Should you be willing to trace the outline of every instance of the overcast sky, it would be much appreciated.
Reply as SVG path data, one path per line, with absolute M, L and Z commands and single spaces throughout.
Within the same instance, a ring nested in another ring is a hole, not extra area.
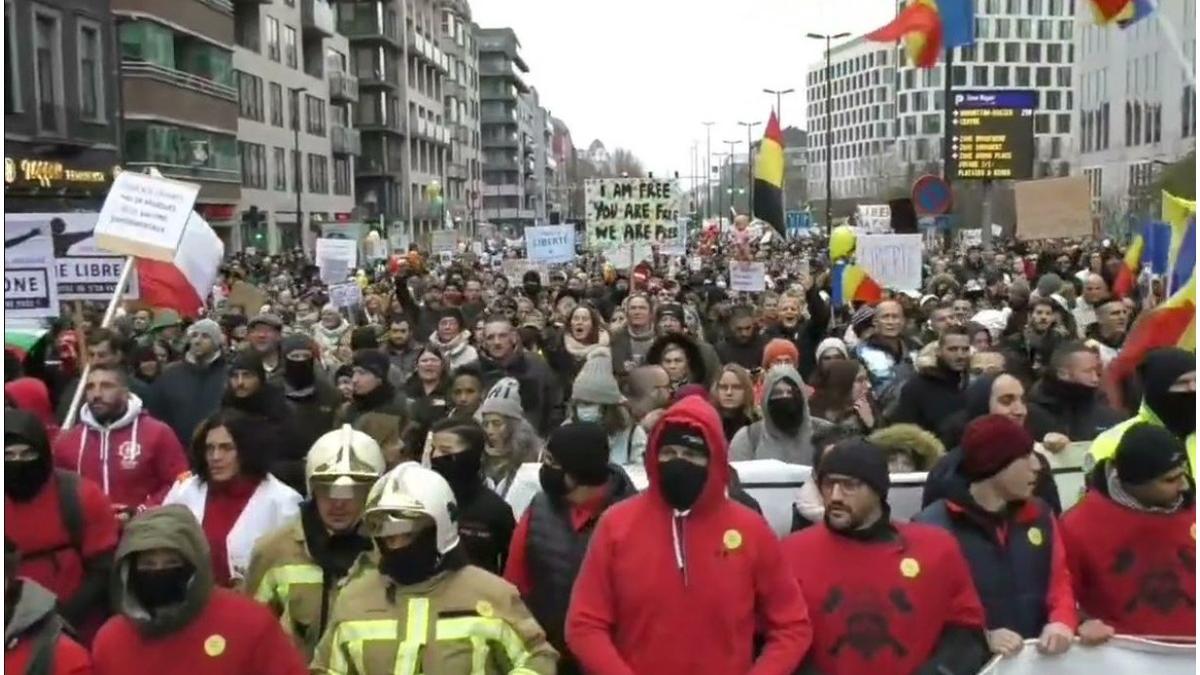
M 474 20 L 482 27 L 513 27 L 522 45 L 522 54 L 529 68 L 528 82 L 539 89 L 542 104 L 569 126 L 575 145 L 583 150 L 597 137 L 609 148 L 627 147 L 641 157 L 650 171 L 690 174 L 690 144 L 698 140 L 703 154 L 705 133 L 702 121 L 716 121 L 712 129 L 713 152 L 726 149 L 721 139 L 741 139 L 744 153 L 746 132 L 736 121 L 766 121 L 775 99 L 760 90 L 796 88 L 796 93 L 783 97 L 783 124 L 804 126 L 804 79 L 809 65 L 823 57 L 823 42 L 805 38 L 806 32 L 863 34 L 886 23 L 895 14 L 893 0 L 489 0 L 470 0 Z M 761 125 L 753 130 L 756 138 L 762 135 Z

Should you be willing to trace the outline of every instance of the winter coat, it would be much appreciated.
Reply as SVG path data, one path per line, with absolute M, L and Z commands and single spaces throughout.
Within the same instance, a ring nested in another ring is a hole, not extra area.
M 451 383 L 448 376 L 442 379 L 431 393 L 426 393 L 424 386 L 417 374 L 413 373 L 405 383 L 404 390 L 407 401 L 409 417 L 415 422 L 427 428 L 436 422 L 446 417 L 453 405 L 450 395 Z
M 385 382 L 377 389 L 364 396 L 358 396 L 343 405 L 335 416 L 333 428 L 339 428 L 344 424 L 350 424 L 354 429 L 368 434 L 379 444 L 385 458 L 392 462 L 399 458 L 403 445 L 402 434 L 408 421 L 407 400 L 403 393 L 392 388 L 390 384 Z
M 15 582 L 14 590 L 16 597 L 11 616 L 4 628 L 4 672 L 16 675 L 89 675 L 93 672 L 88 651 L 78 643 L 63 632 L 63 620 L 56 614 L 56 596 L 34 581 L 22 579 Z M 33 668 L 33 662 L 41 656 L 40 650 L 46 650 L 51 668 L 47 670 L 39 671 Z
M 915 425 L 907 424 L 893 424 L 875 431 L 868 436 L 868 441 L 885 451 L 890 456 L 899 453 L 908 455 L 918 471 L 928 471 L 945 453 L 945 448 L 935 435 Z
M 304 476 L 304 464 L 310 445 L 305 443 L 307 435 L 312 433 L 311 420 L 300 423 L 297 419 L 293 408 L 288 402 L 283 391 L 283 385 L 264 383 L 260 390 L 248 397 L 238 398 L 227 392 L 221 409 L 230 417 L 241 417 L 254 422 L 256 440 L 263 445 L 257 450 L 269 460 L 271 473 L 298 492 L 306 491 Z
M 897 353 L 892 345 L 873 337 L 856 345 L 853 350 L 854 356 L 866 366 L 872 389 L 878 401 L 886 408 L 898 398 L 899 391 L 897 387 L 905 382 L 914 373 L 914 360 L 920 347 L 904 336 L 899 339 L 901 352 Z
M 645 363 L 661 365 L 663 356 L 667 349 L 674 346 L 681 348 L 686 355 L 691 377 L 688 382 L 673 384 L 699 384 L 708 389 L 721 370 L 720 361 L 711 345 L 701 342 L 690 336 L 680 333 L 662 335 L 654 341 L 647 353 Z
M 319 352 L 319 363 L 330 375 L 343 364 L 337 355 L 339 347 L 348 339 L 348 335 L 353 327 L 349 322 L 342 320 L 338 327 L 333 329 L 326 328 L 323 324 L 319 323 L 313 326 L 312 336 Z
M 767 405 L 763 406 L 762 419 L 740 429 L 729 444 L 731 461 L 743 461 L 757 459 L 777 459 L 790 464 L 812 465 L 814 450 L 812 444 L 814 421 L 810 414 L 803 380 L 794 368 L 786 367 L 775 367 L 768 371 L 765 378 L 764 391 L 769 393 L 781 380 L 787 380 L 798 388 L 803 405 L 803 419 L 795 434 L 788 435 L 775 424 Z
M 302 496 L 270 474 L 261 482 L 243 509 L 226 538 L 227 561 L 220 561 L 227 565 L 233 579 L 243 579 L 248 569 L 253 548 L 259 539 L 281 527 L 298 513 Z M 209 484 L 198 476 L 190 476 L 173 487 L 164 500 L 164 504 L 180 504 L 188 508 L 198 523 L 203 523 Z
M 563 389 L 558 375 L 553 372 L 542 357 L 525 350 L 521 350 L 510 358 L 509 364 L 502 364 L 488 356 L 481 358 L 480 363 L 484 392 L 488 391 L 503 377 L 512 377 L 518 381 L 522 408 L 526 417 L 540 436 L 546 437 L 552 429 L 560 425 L 564 418 L 564 404 Z
M 470 343 L 471 334 L 470 330 L 463 330 L 453 339 L 447 342 L 442 342 L 435 331 L 429 336 L 428 345 L 438 351 L 449 366 L 448 371 L 452 372 L 459 368 L 477 363 L 479 359 L 479 353 Z
M 503 572 L 516 522 L 511 505 L 481 481 L 478 485 L 467 493 L 456 496 L 459 509 L 457 523 L 461 544 L 468 560 L 474 565 L 498 576 Z
M 152 386 L 150 405 L 150 415 L 170 426 L 184 448 L 189 445 L 196 430 L 204 420 L 219 410 L 228 381 L 228 366 L 224 355 L 218 355 L 215 359 L 205 364 L 198 364 L 189 357 L 183 361 L 168 365 Z
M 966 381 L 966 373 L 952 371 L 940 363 L 934 367 L 923 369 L 915 376 L 909 379 L 901 388 L 898 402 L 890 417 L 890 422 L 915 424 L 932 433 L 936 433 L 945 418 L 963 408 L 965 404 L 963 393 Z
M 614 372 L 619 378 L 628 375 L 631 369 L 628 364 L 632 364 L 636 367 L 646 363 L 646 354 L 657 337 L 652 327 L 645 336 L 634 337 L 627 326 L 614 331 L 610 340 Z
M 64 422 L 69 411 L 71 401 L 81 379 L 77 376 L 67 382 L 63 389 L 55 409 L 55 417 L 60 424 Z M 151 387 L 127 372 L 126 377 L 130 393 L 138 397 L 145 403 L 151 394 Z M 84 408 L 84 402 L 81 397 L 80 408 Z
M 55 466 L 75 472 L 99 485 L 113 504 L 139 510 L 158 505 L 174 483 L 189 467 L 183 448 L 170 427 L 149 415 L 136 395 L 131 394 L 124 415 L 107 425 L 99 424 L 86 404 L 81 410 L 78 424 L 58 436 L 53 445 Z
M 1122 422 L 1126 417 L 1104 403 L 1097 388 L 1088 390 L 1059 382 L 1056 378 L 1047 377 L 1032 388 L 1027 397 L 1028 411 L 1027 426 L 1035 439 L 1040 441 L 1050 432 L 1063 434 L 1073 442 L 1093 440 L 1102 432 Z
M 95 675 L 141 675 L 151 673 L 187 673 L 191 675 L 305 675 L 308 671 L 299 653 L 266 607 L 231 590 L 216 588 L 208 555 L 208 546 L 199 524 L 186 508 L 177 505 L 154 509 L 139 515 L 128 525 L 117 553 L 116 570 L 111 579 L 111 590 L 118 615 L 109 620 L 100 631 L 92 648 Z M 195 570 L 182 603 L 161 608 L 150 616 L 127 586 L 129 571 L 138 553 L 156 548 L 177 551 Z
M 285 453 L 285 457 L 277 459 L 272 469 L 280 479 L 298 491 L 304 490 L 304 458 L 315 441 L 333 428 L 333 418 L 342 401 L 340 392 L 322 376 L 318 374 L 312 387 L 304 391 L 286 390 L 285 397 L 295 426 L 292 432 L 295 446 Z
M 415 372 L 417 359 L 423 348 L 411 340 L 403 349 L 397 349 L 390 344 L 386 344 L 382 346 L 384 352 L 388 355 L 391 367 L 390 371 L 398 371 L 400 385 Z
M 687 397 L 668 409 L 650 437 L 646 461 L 649 489 L 610 508 L 596 525 L 573 590 L 566 622 L 566 642 L 584 671 L 608 675 L 726 673 L 791 673 L 812 641 L 812 631 L 798 585 L 784 563 L 777 538 L 760 515 L 726 497 L 730 468 L 720 420 L 712 406 L 697 397 Z M 686 513 L 675 512 L 662 496 L 658 454 L 663 426 L 677 422 L 699 427 L 710 451 L 707 480 L 697 501 Z M 762 638 L 762 650 L 754 651 L 755 636 Z
M 609 347 L 611 342 L 608 332 L 604 330 L 599 330 L 597 342 L 585 345 L 574 339 L 567 330 L 561 330 L 556 332 L 552 340 L 546 341 L 545 360 L 552 371 L 557 374 L 562 384 L 564 400 L 570 400 L 573 382 L 590 354 L 600 347 Z
M 963 459 L 963 451 L 961 447 L 956 447 L 940 458 L 929 471 L 922 491 L 922 508 L 926 508 L 937 501 L 959 493 L 967 485 L 967 480 L 959 473 L 958 468 Z M 1062 512 L 1061 501 L 1055 481 L 1045 458 L 1039 453 L 1033 453 L 1039 464 L 1038 476 L 1034 488 L 1033 495 L 1048 505 L 1057 514 Z
M 756 332 L 749 342 L 743 344 L 730 339 L 725 340 L 715 346 L 721 365 L 736 364 L 741 366 L 752 372 L 762 367 L 763 352 L 768 340 L 763 334 Z

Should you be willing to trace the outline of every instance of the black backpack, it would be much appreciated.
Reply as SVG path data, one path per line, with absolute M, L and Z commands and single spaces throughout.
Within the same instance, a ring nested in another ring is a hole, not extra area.
M 54 671 L 54 658 L 59 637 L 63 635 L 65 630 L 65 625 L 62 619 L 55 613 L 51 613 L 38 628 L 33 638 L 31 656 L 23 675 L 51 675 Z
M 65 548 L 73 549 L 82 560 L 83 556 L 82 550 L 84 533 L 83 510 L 80 497 L 80 476 L 68 470 L 54 469 L 60 512 L 63 525 L 68 534 L 68 544 L 38 551 L 21 552 L 22 558 L 28 559 L 54 555 Z

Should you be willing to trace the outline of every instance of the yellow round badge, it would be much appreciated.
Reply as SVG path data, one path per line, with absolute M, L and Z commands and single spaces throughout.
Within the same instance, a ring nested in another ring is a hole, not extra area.
M 491 618 L 494 614 L 494 609 L 491 603 L 485 600 L 479 600 L 476 605 L 475 608 L 478 615 L 484 618 Z
M 723 536 L 723 543 L 726 550 L 735 550 L 741 547 L 743 540 L 742 535 L 735 529 L 728 529 Z
M 920 572 L 920 566 L 917 560 L 913 558 L 904 558 L 900 563 L 900 570 L 903 576 L 910 579 L 918 576 Z
M 1044 537 L 1042 531 L 1037 527 L 1033 527 L 1028 530 L 1027 535 L 1028 541 L 1034 546 L 1041 546 L 1044 542 Z
M 221 655 L 225 651 L 226 645 L 226 641 L 224 637 L 218 634 L 215 634 L 208 637 L 204 643 L 204 650 L 207 655 L 211 657 L 216 657 Z

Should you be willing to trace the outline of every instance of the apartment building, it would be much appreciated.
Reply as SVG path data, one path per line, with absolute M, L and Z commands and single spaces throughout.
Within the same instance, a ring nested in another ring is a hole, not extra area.
M 482 172 L 480 158 L 479 54 L 469 4 L 464 0 L 442 0 L 440 7 L 441 19 L 440 46 L 449 59 L 449 71 L 444 80 L 443 95 L 446 125 L 451 135 L 445 169 L 446 180 L 445 197 L 449 216 L 456 229 L 464 229 L 475 222 L 475 213 L 480 209 Z
M 527 180 L 533 177 L 535 170 L 534 156 L 533 117 L 526 95 L 530 90 L 524 79 L 529 70 L 520 53 L 520 43 L 512 28 L 480 28 L 476 34 L 479 54 L 483 196 L 480 218 L 501 227 L 511 235 L 519 235 L 523 227 L 534 223 L 535 211 Z

